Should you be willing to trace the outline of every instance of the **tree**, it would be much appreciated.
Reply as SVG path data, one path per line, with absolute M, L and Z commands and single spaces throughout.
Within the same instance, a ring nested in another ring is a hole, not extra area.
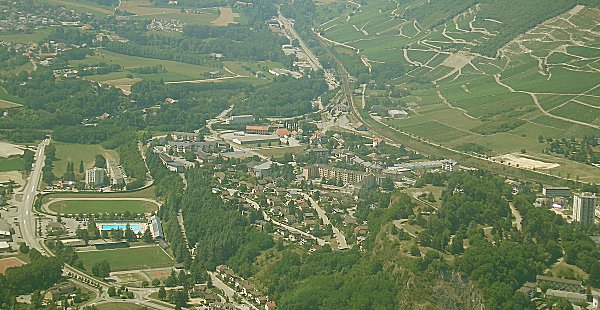
M 137 239 L 135 235 L 135 234 L 131 228 L 129 224 L 126 224 L 126 227 L 124 232 L 124 236 L 127 241 L 134 241 Z
M 147 227 L 143 235 L 143 241 L 146 243 L 152 243 L 153 241 L 153 239 L 150 231 Z
M 161 300 L 166 300 L 166 291 L 164 287 L 160 287 L 159 291 L 158 292 L 158 298 Z
M 436 200 L 432 192 L 428 192 L 430 193 L 427 196 L 427 201 L 431 202 L 435 202 Z
M 79 169 L 79 173 L 84 173 L 84 164 L 82 159 L 80 162 Z
M 393 191 L 394 189 L 394 184 L 391 178 L 384 178 L 381 182 L 381 188 L 387 191 Z
M 116 241 L 122 240 L 123 238 L 123 230 L 119 229 L 112 229 L 110 232 L 111 238 Z
M 24 254 L 28 254 L 30 250 L 30 249 L 25 242 L 21 242 L 19 247 L 19 251 Z
M 111 297 L 116 295 L 116 289 L 112 286 L 110 287 L 109 287 L 107 292 Z
M 99 277 L 104 278 L 108 277 L 110 273 L 110 266 L 108 262 L 109 261 L 103 260 L 101 261 L 92 263 L 91 269 L 92 275 Z

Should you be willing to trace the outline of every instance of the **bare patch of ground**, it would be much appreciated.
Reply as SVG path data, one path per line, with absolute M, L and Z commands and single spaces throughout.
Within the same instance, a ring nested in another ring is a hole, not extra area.
M 0 274 L 4 274 L 7 269 L 13 267 L 18 267 L 26 264 L 25 262 L 18 258 L 14 257 L 8 257 L 10 258 L 6 258 L 0 259 Z
M 235 24 L 239 23 L 234 19 L 240 17 L 239 13 L 237 13 L 233 12 L 232 8 L 228 7 L 220 7 L 219 10 L 220 14 L 218 18 L 210 23 L 214 24 L 212 25 L 219 26 L 226 26 L 230 24 Z
M 0 182 L 6 182 L 11 181 L 11 180 L 15 182 L 20 186 L 26 185 L 25 184 L 25 180 L 23 178 L 22 174 L 18 171 L 10 171 L 6 172 L 0 172 Z
M 441 65 L 452 68 L 457 69 L 461 69 L 470 63 L 474 58 L 474 56 L 459 52 L 459 53 L 452 54 L 447 57 L 442 63 Z
M 22 149 L 15 145 L 10 143 L 0 141 L 0 157 L 7 157 L 17 155 L 23 155 L 24 151 Z
M 551 169 L 561 166 L 556 163 L 550 163 L 528 158 L 516 153 L 509 153 L 511 154 L 500 155 L 492 158 L 509 165 L 522 168 L 529 169 L 544 170 Z
M 12 108 L 21 107 L 22 105 L 12 102 L 0 99 L 0 108 L 4 109 L 8 109 Z
M 120 79 L 110 80 L 103 82 L 109 85 L 114 86 L 122 90 L 124 94 L 128 95 L 131 93 L 131 89 L 132 85 L 133 85 L 143 80 L 144 79 L 138 78 L 124 78 Z

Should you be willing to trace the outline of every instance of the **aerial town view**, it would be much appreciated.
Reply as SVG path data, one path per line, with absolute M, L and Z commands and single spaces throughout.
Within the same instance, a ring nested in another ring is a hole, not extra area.
M 0 310 L 37 309 L 123 310 L 216 309 L 241 310 L 367 309 L 600 309 L 600 2 L 593 0 L 248 0 L 0 0 Z

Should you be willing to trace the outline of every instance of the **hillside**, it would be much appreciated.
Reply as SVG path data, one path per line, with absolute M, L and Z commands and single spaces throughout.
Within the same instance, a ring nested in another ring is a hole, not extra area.
M 375 84 L 367 86 L 366 109 L 378 103 L 393 106 L 408 106 L 413 112 L 408 120 L 385 121 L 390 125 L 432 141 L 454 148 L 474 143 L 489 151 L 489 155 L 523 151 L 543 161 L 556 160 L 547 158 L 543 138 L 582 137 L 586 135 L 600 135 L 600 27 L 597 22 L 600 18 L 600 9 L 593 6 L 578 5 L 575 1 L 557 1 L 548 6 L 540 1 L 519 1 L 515 0 L 487 1 L 462 0 L 458 1 L 411 1 L 398 4 L 385 1 L 373 1 L 361 6 L 353 6 L 347 15 L 321 24 L 315 32 L 332 45 L 351 75 L 357 78 L 359 85 L 373 79 Z M 586 170 L 568 163 L 561 163 L 561 168 L 553 168 L 558 174 L 571 170 Z M 382 93 L 382 84 L 393 90 Z

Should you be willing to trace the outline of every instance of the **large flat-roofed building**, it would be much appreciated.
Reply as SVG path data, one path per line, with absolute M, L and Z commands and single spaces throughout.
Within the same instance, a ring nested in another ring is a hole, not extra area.
M 243 124 L 250 123 L 255 121 L 255 117 L 252 115 L 239 115 L 237 116 L 232 116 L 228 119 L 228 123 L 232 125 L 239 124 Z
M 249 134 L 269 135 L 271 134 L 271 130 L 270 126 L 246 126 L 245 128 L 245 132 Z
M 590 193 L 576 193 L 573 198 L 573 220 L 583 225 L 593 225 L 595 221 L 595 212 L 597 204 L 597 195 Z
M 408 118 L 409 116 L 408 112 L 407 112 L 403 110 L 388 110 L 388 115 L 392 118 L 397 119 L 401 119 Z
M 360 171 L 356 171 L 345 169 L 320 165 L 314 165 L 312 166 L 304 167 L 302 173 L 304 178 L 310 180 L 310 179 L 321 178 L 331 180 L 336 180 L 341 181 L 345 184 L 352 184 L 354 185 L 362 182 L 372 175 L 365 172 Z
M 236 136 L 232 141 L 235 143 L 242 145 L 265 143 L 277 143 L 281 140 L 278 136 L 272 135 L 247 135 L 243 136 Z
M 568 187 L 550 187 L 544 186 L 542 190 L 544 196 L 551 198 L 556 197 L 570 198 L 571 196 L 571 189 Z
M 102 186 L 104 183 L 104 169 L 96 167 L 89 169 L 86 170 L 85 175 L 85 183 L 88 188 L 94 188 Z
M 552 277 L 541 275 L 537 275 L 536 278 L 538 288 L 542 284 L 546 284 L 551 289 L 572 292 L 576 293 L 580 293 L 584 292 L 584 288 L 581 281 L 561 278 Z

